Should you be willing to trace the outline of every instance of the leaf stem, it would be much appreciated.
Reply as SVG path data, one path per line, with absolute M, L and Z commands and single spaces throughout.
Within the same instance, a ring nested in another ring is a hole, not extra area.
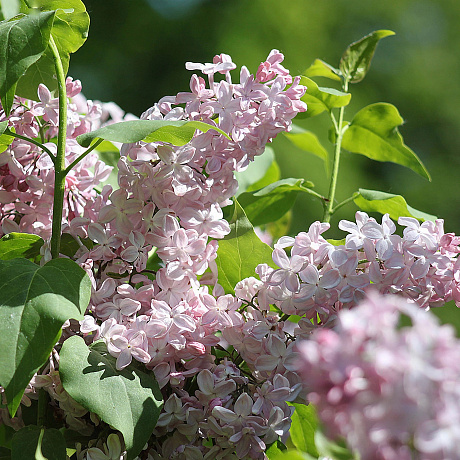
M 40 148 L 49 155 L 54 165 L 56 159 L 55 155 L 46 147 L 41 143 L 35 140 L 18 134 L 13 132 L 8 129 L 7 128 L 3 134 L 11 136 L 31 143 L 39 147 Z
M 75 166 L 92 151 L 104 141 L 101 137 L 75 160 L 69 165 L 67 167 L 64 171 L 65 175 L 67 175 L 73 168 Z
M 338 176 L 340 160 L 342 137 L 343 139 L 343 124 L 345 107 L 341 107 L 339 110 L 339 117 L 337 123 L 331 112 L 331 116 L 336 133 L 336 142 L 334 152 L 333 168 L 332 172 L 327 205 L 323 217 L 323 222 L 329 222 L 334 211 L 334 202 Z M 349 80 L 345 77 L 343 84 L 343 92 L 348 92 L 348 86 Z
M 334 213 L 340 208 L 357 198 L 361 194 L 358 192 L 354 192 L 352 196 L 346 199 L 339 204 L 335 207 L 333 209 L 333 213 Z
M 52 52 L 55 66 L 58 85 L 59 107 L 59 118 L 58 135 L 57 154 L 55 160 L 55 174 L 54 197 L 52 226 L 51 249 L 52 258 L 56 258 L 59 256 L 61 236 L 61 231 L 65 184 L 66 171 L 65 164 L 65 153 L 67 129 L 67 96 L 66 91 L 65 76 L 59 52 L 51 34 L 49 44 Z
M 48 397 L 48 393 L 45 389 L 41 388 L 39 391 L 38 408 L 37 413 L 38 411 L 37 418 L 37 426 L 40 427 L 45 425 L 46 415 L 48 402 L 49 398 Z

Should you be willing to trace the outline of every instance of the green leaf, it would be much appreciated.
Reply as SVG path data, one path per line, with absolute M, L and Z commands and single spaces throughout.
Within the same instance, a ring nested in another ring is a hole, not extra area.
M 40 255 L 40 249 L 44 243 L 43 239 L 37 235 L 31 234 L 13 232 L 3 236 L 0 240 L 0 260 L 9 260 L 17 258 L 34 259 Z
M 12 445 L 11 460 L 66 460 L 66 451 L 65 440 L 59 430 L 55 429 L 50 429 L 40 428 L 36 426 L 27 426 L 16 433 L 12 441 Z
M 61 236 L 60 248 L 59 253 L 67 256 L 73 258 L 80 247 L 80 246 L 76 240 L 71 234 L 67 233 L 63 233 Z M 85 239 L 80 238 L 81 243 L 82 243 L 89 249 L 93 249 L 94 243 L 88 238 L 83 238 Z
M 265 174 L 260 180 L 254 183 L 247 188 L 246 192 L 254 191 L 258 190 L 267 186 L 274 182 L 280 180 L 281 176 L 281 171 L 279 166 L 276 160 L 274 160 Z
M 280 458 L 284 458 L 282 453 L 286 452 L 287 448 L 286 447 L 281 441 L 277 440 L 267 447 L 265 453 L 269 460 L 276 460 Z
M 11 460 L 11 453 L 10 449 L 4 448 L 5 447 L 0 447 L 0 460 Z
M 376 161 L 391 162 L 405 166 L 409 168 L 426 179 L 431 180 L 429 173 L 417 155 L 408 147 L 404 144 L 403 139 L 397 127 L 403 124 L 403 120 L 398 111 L 393 105 L 386 103 L 375 103 L 360 110 L 355 116 L 344 133 L 342 141 L 342 147 L 351 152 L 361 154 Z
M 273 183 L 257 191 L 244 193 L 238 196 L 238 200 L 250 222 L 255 226 L 261 225 L 276 221 L 282 217 L 292 207 L 299 192 L 307 192 L 311 191 L 306 187 L 311 187 L 313 184 L 309 182 L 304 183 L 303 179 L 288 178 Z
M 270 460 L 318 460 L 308 454 L 293 450 L 288 450 L 284 452 L 273 457 L 269 457 Z
M 353 454 L 346 446 L 345 442 L 343 440 L 337 441 L 332 441 L 325 437 L 325 435 L 318 429 L 315 434 L 315 441 L 318 451 L 321 456 L 327 457 L 333 460 L 357 460 L 358 457 Z
M 337 81 L 341 81 L 340 75 L 340 71 L 320 59 L 315 59 L 314 63 L 302 74 L 308 77 L 314 77 L 319 76 L 328 78 Z
M 228 138 L 230 137 L 220 129 L 209 124 L 197 121 L 178 121 L 156 120 L 131 120 L 123 122 L 115 123 L 91 132 L 83 134 L 77 137 L 77 142 L 84 147 L 89 147 L 92 141 L 99 138 L 114 142 L 129 143 L 137 142 L 142 140 L 146 142 L 167 142 L 179 146 L 184 145 L 191 140 L 196 129 L 206 133 L 209 130 L 214 130 Z
M 236 199 L 235 203 L 233 217 L 230 222 L 231 232 L 223 239 L 218 241 L 219 245 L 216 261 L 219 275 L 218 280 L 219 284 L 223 287 L 226 293 L 234 294 L 234 287 L 240 281 L 248 277 L 255 276 L 255 269 L 259 264 L 266 263 L 275 268 L 272 258 L 272 249 L 266 244 L 261 241 L 255 233 L 253 228 L 244 211 Z
M 83 44 L 88 36 L 89 22 L 89 18 L 85 6 L 81 0 L 29 0 L 28 3 L 32 8 L 26 7 L 24 3 L 21 8 L 21 12 L 34 16 L 37 11 L 46 12 L 55 11 L 55 17 L 53 26 L 51 32 L 59 53 L 65 74 L 67 73 L 70 58 L 70 54 L 76 52 Z M 51 92 L 57 89 L 57 80 L 55 76 L 55 66 L 53 56 L 49 46 L 37 62 L 30 66 L 23 78 L 19 81 L 17 89 L 17 94 L 25 98 L 36 100 L 38 84 L 42 83 L 46 85 Z
M 413 217 L 421 221 L 435 221 L 437 217 L 417 210 L 408 205 L 403 196 L 373 190 L 359 189 L 359 195 L 354 200 L 355 204 L 363 211 L 368 212 L 378 212 L 382 214 L 388 213 L 392 219 L 397 221 L 399 217 Z
M 241 172 L 235 172 L 235 177 L 238 182 L 238 191 L 236 196 L 244 192 L 253 184 L 263 179 L 265 175 L 272 165 L 275 160 L 274 150 L 270 147 L 265 147 L 264 153 L 254 158 L 245 171 Z
M 2 0 L 0 3 L 1 12 L 4 18 L 8 20 L 9 19 L 15 16 L 19 13 L 19 0 Z
M 1 425 L 0 426 L 0 446 L 5 447 L 9 449 L 11 449 L 11 444 L 12 438 L 16 432 L 15 431 L 12 427 L 3 424 Z
M 15 259 L 0 262 L 0 290 L 2 294 L 0 302 L 0 355 L 0 385 L 4 387 L 9 410 L 12 416 L 15 414 L 24 391 L 34 373 L 46 362 L 53 347 L 60 335 L 62 324 L 69 318 L 82 319 L 90 298 L 91 282 L 85 271 L 70 259 L 55 259 L 40 267 L 26 259 Z
M 307 88 L 306 93 L 300 99 L 308 105 L 307 110 L 304 116 L 305 118 L 317 115 L 325 111 L 329 111 L 334 108 L 343 107 L 349 104 L 351 98 L 351 94 L 342 92 L 332 88 L 319 87 L 314 81 L 307 77 L 301 76 L 300 84 L 305 85 Z
M 313 154 L 321 159 L 325 162 L 325 166 L 327 174 L 329 174 L 329 163 L 328 152 L 321 144 L 317 136 L 312 132 L 296 126 L 294 126 L 291 132 L 285 134 L 286 137 L 295 145 L 299 148 L 305 151 Z
M 315 433 L 318 428 L 318 420 L 315 409 L 311 404 L 307 406 L 302 404 L 291 404 L 296 408 L 292 416 L 292 422 L 290 430 L 290 434 L 291 440 L 295 447 L 301 451 L 310 454 L 315 457 L 319 455 L 315 443 Z
M 140 371 L 135 366 L 131 365 L 121 371 L 117 371 L 115 365 L 115 359 L 106 352 L 105 345 L 99 342 L 88 348 L 82 338 L 74 335 L 65 341 L 60 352 L 60 366 L 59 371 L 64 388 L 77 402 L 90 411 L 95 413 L 104 421 L 123 434 L 129 460 L 134 458 L 140 453 L 156 425 L 162 406 L 162 396 L 153 373 Z
M 341 58 L 339 65 L 339 68 L 345 79 L 353 83 L 358 83 L 364 78 L 368 71 L 378 43 L 382 38 L 396 34 L 390 30 L 379 30 L 373 32 L 348 46 Z
M 46 12 L 38 15 L 21 17 L 21 18 L 8 21 L 4 21 L 0 23 L 0 98 L 6 115 L 10 113 L 17 84 L 19 80 L 31 65 L 38 61 L 44 52 L 48 45 L 49 38 L 54 19 L 55 12 Z M 36 94 L 37 88 L 35 88 L 35 98 Z
M 0 122 L 0 137 L 4 133 L 8 126 L 8 120 L 4 120 L 6 121 Z

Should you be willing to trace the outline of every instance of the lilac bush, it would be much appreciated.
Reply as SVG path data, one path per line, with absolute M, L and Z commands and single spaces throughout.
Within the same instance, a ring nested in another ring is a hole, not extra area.
M 86 38 L 83 18 L 88 18 L 80 0 L 74 0 L 75 10 L 41 10 L 0 23 L 0 33 L 17 34 L 15 27 L 46 38 L 30 65 L 49 71 L 45 53 L 52 53 L 56 80 L 40 82 L 33 92 L 15 88 L 18 80 L 37 86 L 28 74 L 0 75 L 0 213 L 0 277 L 6 300 L 0 306 L 0 340 L 6 351 L 0 361 L 0 448 L 13 458 L 129 459 L 261 459 L 278 457 L 287 444 L 315 458 L 335 457 L 313 432 L 322 433 L 311 408 L 315 405 L 327 436 L 341 438 L 362 458 L 456 458 L 458 399 L 457 341 L 449 328 L 439 326 L 426 310 L 453 301 L 460 304 L 459 236 L 444 232 L 442 221 L 408 207 L 402 197 L 362 190 L 340 204 L 334 201 L 341 149 L 404 165 L 428 179 L 428 172 L 414 152 L 401 142 L 397 109 L 385 103 L 363 108 L 348 125 L 344 121 L 344 108 L 351 98 L 347 85 L 361 81 L 368 69 L 378 40 L 393 33 L 379 30 L 348 47 L 337 70 L 319 60 L 302 76 L 292 76 L 283 65 L 284 55 L 273 49 L 253 74 L 243 65 L 235 82 L 236 65 L 227 54 L 216 55 L 211 63 L 186 63 L 186 69 L 203 73 L 191 75 L 190 91 L 164 97 L 137 118 L 111 103 L 85 100 L 80 82 L 65 76 L 66 42 L 59 42 L 63 17 L 75 23 L 77 49 Z M 327 110 L 335 132 L 333 169 L 329 194 L 324 198 L 302 180 L 273 178 L 266 166 L 262 179 L 250 177 L 250 163 L 260 164 L 275 136 L 291 131 L 295 116 L 309 117 Z M 324 217 L 296 236 L 282 236 L 271 248 L 257 237 L 254 228 L 277 220 L 287 212 L 286 199 L 305 192 L 322 201 Z M 348 234 L 342 243 L 324 239 L 332 213 L 352 200 L 360 207 L 354 222 L 342 220 L 338 227 Z M 359 129 L 379 131 L 380 124 L 388 129 L 390 153 L 372 140 L 361 146 Z M 342 81 L 342 91 L 319 87 L 309 77 L 318 75 Z M 413 327 L 397 330 L 398 313 L 410 316 Z M 307 441 L 298 435 L 303 423 L 313 428 Z M 120 155 L 115 169 L 102 159 Z M 382 211 L 381 223 L 365 212 Z M 237 178 L 245 177 L 250 186 L 241 187 Z M 398 235 L 394 219 L 404 228 Z M 20 59 L 12 52 L 11 65 Z

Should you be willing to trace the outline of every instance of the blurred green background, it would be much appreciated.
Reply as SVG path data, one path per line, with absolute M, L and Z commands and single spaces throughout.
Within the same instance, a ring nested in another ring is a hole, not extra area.
M 245 65 L 254 72 L 273 47 L 285 54 L 285 65 L 293 75 L 300 74 L 318 57 L 335 66 L 348 44 L 377 29 L 391 29 L 397 34 L 380 42 L 369 73 L 362 83 L 351 86 L 352 102 L 345 113 L 348 121 L 361 107 L 374 102 L 388 102 L 396 105 L 406 122 L 400 129 L 406 143 L 418 154 L 432 175 L 431 183 L 404 167 L 389 163 L 377 163 L 359 155 L 344 153 L 336 200 L 342 201 L 360 187 L 404 195 L 408 203 L 415 208 L 444 218 L 446 230 L 460 232 L 460 192 L 457 181 L 459 171 L 460 91 L 460 3 L 456 0 L 362 0 L 292 0 L 288 2 L 274 0 L 85 0 L 91 21 L 89 40 L 71 59 L 69 74 L 82 81 L 85 95 L 90 99 L 116 102 L 126 111 L 139 115 L 161 97 L 188 90 L 191 73 L 184 68 L 185 61 L 210 62 L 215 54 L 228 53 L 238 66 Z M 283 177 L 296 177 L 313 181 L 318 192 L 326 195 L 329 186 L 323 163 L 316 157 L 300 150 L 280 134 L 273 144 Z M 297 197 L 290 233 L 295 234 L 322 217 L 322 207 L 312 198 L 306 195 Z M 325 113 L 315 118 L 297 121 L 299 125 L 316 133 L 331 153 L 333 147 L 326 139 L 330 121 Z M 337 228 L 338 219 L 352 219 L 357 207 L 353 203 L 346 206 L 333 218 L 328 237 L 341 239 L 344 235 Z M 317 82 L 324 87 L 332 82 L 317 78 Z

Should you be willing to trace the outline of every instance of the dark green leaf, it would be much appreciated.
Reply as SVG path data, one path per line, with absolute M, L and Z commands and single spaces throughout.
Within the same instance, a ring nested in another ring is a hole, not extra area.
M 206 133 L 209 130 L 214 130 L 222 134 L 228 138 L 228 135 L 218 128 L 203 122 L 195 121 L 179 121 L 157 120 L 130 120 L 123 122 L 115 123 L 91 132 L 83 134 L 77 137 L 78 143 L 84 147 L 89 147 L 92 141 L 99 138 L 114 142 L 129 143 L 137 142 L 142 140 L 146 142 L 167 142 L 179 146 L 184 145 L 191 140 L 196 129 Z
M 66 340 L 61 349 L 59 370 L 63 386 L 73 399 L 90 411 L 95 413 L 104 421 L 123 434 L 129 460 L 135 458 L 141 451 L 151 435 L 159 416 L 162 406 L 162 396 L 152 371 L 142 372 L 131 365 L 121 371 L 117 371 L 115 365 L 115 359 L 106 352 L 104 344 L 96 343 L 90 350 L 81 337 L 73 336 Z
M 257 226 L 276 221 L 282 217 L 293 206 L 298 193 L 303 192 L 309 193 L 309 189 L 313 184 L 308 182 L 303 185 L 304 179 L 298 179 L 290 178 L 278 181 L 267 186 L 260 190 L 252 192 L 246 192 L 238 196 L 239 202 L 252 225 Z
M 0 385 L 4 387 L 9 410 L 12 415 L 16 412 L 25 388 L 36 371 L 46 362 L 53 347 L 60 335 L 62 324 L 69 318 L 82 319 L 90 298 L 91 282 L 86 272 L 70 259 L 55 259 L 40 267 L 26 259 L 15 259 L 0 262 L 0 290 L 2 294 L 0 304 L 0 369 Z
M 373 190 L 359 189 L 359 195 L 354 200 L 355 204 L 363 211 L 368 212 L 378 212 L 382 214 L 388 213 L 393 220 L 398 220 L 399 217 L 413 217 L 421 221 L 429 220 L 430 221 L 435 221 L 437 217 L 417 210 L 408 205 L 403 196 Z
M 319 76 L 328 78 L 337 81 L 341 81 L 340 74 L 340 70 L 336 69 L 320 59 L 316 59 L 313 63 L 303 74 L 307 77 L 314 77 Z
M 51 33 L 58 49 L 65 75 L 67 72 L 70 58 L 70 54 L 78 50 L 83 44 L 87 38 L 89 26 L 89 18 L 85 6 L 81 0 L 28 0 L 31 10 L 23 4 L 21 8 L 22 12 L 34 16 L 37 10 L 43 12 L 55 11 L 55 18 Z M 51 92 L 57 89 L 57 81 L 55 75 L 55 66 L 53 57 L 50 48 L 48 47 L 41 58 L 29 68 L 23 78 L 19 81 L 17 89 L 17 94 L 23 97 L 35 100 L 37 99 L 37 88 L 40 83 L 44 83 Z
M 66 451 L 65 440 L 59 430 L 55 429 L 50 429 L 40 428 L 36 426 L 27 426 L 16 433 L 13 438 L 12 445 L 11 460 L 66 460 Z
M 397 127 L 403 124 L 403 120 L 398 111 L 393 105 L 386 103 L 377 103 L 368 106 L 359 111 L 355 116 L 344 133 L 342 143 L 342 147 L 351 152 L 361 154 L 376 161 L 391 162 L 405 166 L 409 168 L 426 179 L 431 180 L 429 173 L 417 155 L 408 147 L 404 143 L 402 137 Z
M 339 68 L 345 79 L 353 83 L 359 82 L 364 78 L 368 71 L 378 43 L 381 39 L 396 34 L 392 31 L 388 30 L 378 30 L 349 45 L 342 56 L 339 64 Z
M 266 244 L 261 241 L 255 233 L 253 228 L 244 211 L 236 199 L 235 206 L 232 220 L 230 222 L 231 232 L 223 239 L 219 241 L 219 246 L 216 260 L 219 276 L 219 283 L 224 288 L 225 292 L 233 294 L 235 285 L 240 281 L 248 277 L 255 276 L 255 268 L 262 263 L 266 263 L 271 266 L 275 267 L 271 257 L 272 253 L 272 249 Z
M 342 92 L 332 88 L 319 87 L 314 81 L 307 77 L 303 76 L 299 83 L 307 87 L 306 93 L 300 99 L 308 105 L 307 110 L 304 117 L 311 117 L 319 114 L 325 111 L 329 111 L 333 108 L 342 107 L 348 105 L 351 98 L 351 94 Z
M 0 447 L 0 460 L 11 460 L 11 452 L 9 449 L 2 447 Z
M 9 426 L 3 424 L 1 425 L 0 426 L 0 446 L 5 447 L 9 449 L 11 449 L 11 444 L 12 438 L 15 433 L 15 430 Z
M 323 160 L 325 164 L 326 171 L 328 174 L 329 167 L 329 163 L 328 152 L 321 144 L 317 136 L 312 132 L 296 126 L 291 132 L 285 134 L 286 137 L 295 145 L 299 148 L 307 152 L 309 152 L 315 155 Z
M 253 184 L 263 179 L 265 175 L 275 160 L 274 150 L 270 147 L 265 147 L 264 153 L 254 158 L 245 171 L 241 172 L 235 172 L 235 177 L 238 182 L 238 191 L 236 196 L 244 192 Z
M 31 234 L 13 232 L 3 236 L 0 240 L 0 260 L 9 260 L 17 258 L 34 259 L 40 255 L 40 249 L 44 243 L 43 239 L 37 235 Z
M 295 411 L 292 416 L 292 423 L 290 431 L 291 440 L 297 449 L 316 457 L 319 455 L 315 444 L 315 433 L 318 428 L 318 421 L 315 409 L 311 404 L 307 406 L 302 404 L 291 404 L 295 407 Z
M 0 23 L 0 97 L 4 110 L 7 115 L 10 113 L 17 84 L 19 80 L 31 65 L 35 63 L 41 57 L 48 45 L 49 38 L 55 15 L 54 12 L 46 12 L 38 15 L 21 17 L 21 18 L 8 21 L 4 21 Z M 36 94 L 37 88 L 35 88 L 35 98 Z
M 62 254 L 72 258 L 74 257 L 76 253 L 80 248 L 80 246 L 73 236 L 68 233 L 63 233 L 61 237 L 60 250 L 58 251 Z M 83 244 L 89 249 L 93 249 L 94 243 L 88 238 L 80 239 Z

